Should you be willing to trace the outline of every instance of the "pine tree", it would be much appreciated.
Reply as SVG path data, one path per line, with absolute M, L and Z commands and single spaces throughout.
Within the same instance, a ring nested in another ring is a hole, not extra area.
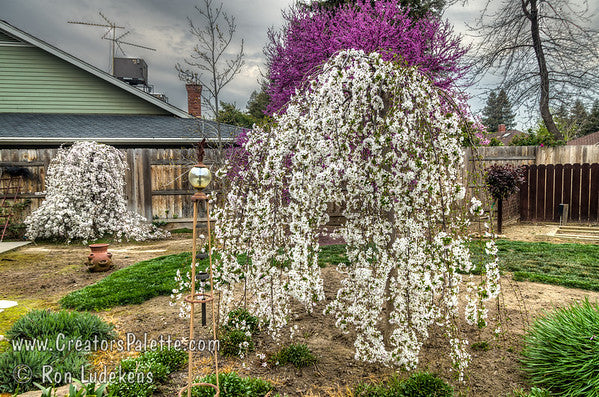
M 262 121 L 266 116 L 266 110 L 270 102 L 270 98 L 267 92 L 267 82 L 263 82 L 260 91 L 253 91 L 248 101 L 246 108 L 249 114 L 254 118 L 256 122 Z
M 580 136 L 582 136 L 597 132 L 599 131 L 599 100 L 594 100 L 592 108 L 580 131 Z
M 576 99 L 570 111 L 570 120 L 575 130 L 575 136 L 582 136 L 582 129 L 589 116 L 585 107 L 583 103 L 580 99 Z
M 488 131 L 497 131 L 500 124 L 505 124 L 507 130 L 514 127 L 515 114 L 513 113 L 511 104 L 505 91 L 502 88 L 497 95 L 494 91 L 490 93 L 485 107 L 483 110 L 483 118 L 482 120 Z

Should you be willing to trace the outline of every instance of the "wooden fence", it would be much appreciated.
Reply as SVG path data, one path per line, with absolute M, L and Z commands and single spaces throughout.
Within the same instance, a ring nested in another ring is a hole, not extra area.
M 162 218 L 188 218 L 192 216 L 192 204 L 188 196 L 194 193 L 189 186 L 187 179 L 187 172 L 195 162 L 195 149 L 145 149 L 121 149 L 125 152 L 129 170 L 126 174 L 126 183 L 125 192 L 129 208 L 150 219 L 154 216 Z M 21 197 L 32 201 L 28 212 L 35 210 L 45 197 L 44 191 L 46 171 L 51 160 L 56 154 L 58 149 L 54 148 L 42 149 L 0 149 L 0 166 L 16 165 L 26 167 L 35 175 L 35 180 L 25 182 L 21 192 Z M 213 161 L 214 151 L 207 148 L 205 162 L 209 166 Z
M 593 220 L 597 218 L 598 204 L 589 198 L 597 195 L 596 187 L 599 176 L 595 163 L 599 163 L 599 147 L 591 146 L 566 146 L 554 148 L 524 147 L 495 147 L 477 148 L 475 154 L 468 148 L 465 155 L 465 171 L 481 170 L 494 163 L 532 166 L 528 170 L 536 170 L 534 176 L 535 189 L 542 183 L 545 189 L 550 189 L 552 193 L 543 192 L 538 194 L 527 187 L 526 215 L 520 215 L 521 220 L 556 220 L 556 207 L 560 202 L 571 203 L 571 220 Z M 126 155 L 129 171 L 126 176 L 126 188 L 125 193 L 130 208 L 149 219 L 153 217 L 186 219 L 192 217 L 192 205 L 189 197 L 193 192 L 189 187 L 187 180 L 187 172 L 194 163 L 195 153 L 193 149 L 154 149 L 148 148 L 138 149 L 122 149 Z M 56 155 L 58 148 L 40 148 L 36 149 L 0 149 L 0 166 L 15 165 L 27 167 L 38 177 L 37 181 L 26 182 L 22 197 L 31 199 L 30 211 L 36 209 L 44 198 L 43 194 L 46 171 L 51 159 Z M 210 165 L 215 154 L 213 150 L 207 149 L 205 163 Z M 331 208 L 330 214 L 333 219 L 340 216 L 340 208 Z M 580 171 L 574 166 L 548 166 L 548 164 L 575 164 L 580 162 Z M 573 188 L 570 193 L 562 194 L 557 193 L 562 187 L 567 190 Z M 589 201 L 581 200 L 588 195 Z M 514 212 L 518 216 L 517 204 Z M 594 164 L 586 166 L 582 163 Z
M 587 164 L 578 164 L 534 165 L 527 167 L 526 176 L 526 181 L 520 189 L 520 205 L 521 221 L 543 221 L 550 222 L 559 221 L 559 215 L 558 210 L 559 204 L 569 204 L 568 220 L 576 222 L 599 222 L 599 163 Z

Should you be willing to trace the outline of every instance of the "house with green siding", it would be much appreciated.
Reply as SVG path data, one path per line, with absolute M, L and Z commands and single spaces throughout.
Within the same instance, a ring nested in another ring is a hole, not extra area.
M 125 192 L 130 208 L 149 219 L 170 214 L 184 220 L 191 216 L 192 206 L 189 197 L 193 193 L 184 176 L 195 159 L 195 150 L 192 146 L 206 137 L 209 145 L 217 141 L 216 132 L 219 126 L 223 143 L 231 145 L 240 128 L 216 123 L 201 118 L 201 86 L 187 85 L 190 114 L 103 71 L 5 22 L 0 19 L 0 174 L 7 167 L 18 166 L 27 168 L 36 176 L 35 181 L 25 181 L 18 197 L 32 201 L 27 211 L 35 210 L 43 199 L 44 182 L 46 171 L 59 146 L 79 141 L 92 140 L 121 148 L 126 155 L 129 171 L 126 176 Z M 0 177 L 0 199 L 7 196 L 7 181 Z M 215 151 L 207 149 L 207 159 Z
M 204 137 L 215 139 L 217 127 L 215 123 L 190 114 L 95 67 L 19 29 L 0 19 L 0 148 L 17 147 L 56 146 L 82 140 L 93 140 L 122 147 L 174 147 L 189 146 Z M 221 125 L 221 133 L 225 141 L 231 141 L 238 131 L 234 126 Z M 190 109 L 197 105 L 198 98 L 190 98 Z M 199 92 L 188 86 L 188 93 Z

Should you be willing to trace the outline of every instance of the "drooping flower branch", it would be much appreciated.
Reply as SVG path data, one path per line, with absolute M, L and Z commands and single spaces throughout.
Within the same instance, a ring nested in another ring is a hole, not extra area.
M 247 152 L 247 166 L 240 170 L 240 183 L 234 185 L 216 215 L 216 237 L 222 249 L 217 276 L 223 314 L 233 308 L 235 288 L 244 284 L 255 296 L 248 304 L 276 337 L 291 320 L 291 299 L 301 302 L 308 311 L 324 298 L 321 270 L 318 265 L 318 235 L 329 219 L 327 208 L 330 203 L 341 206 L 346 222 L 339 232 L 346 241 L 349 263 L 338 268 L 345 275 L 335 299 L 327 304 L 326 311 L 335 317 L 338 328 L 356 331 L 356 359 L 413 368 L 431 327 L 438 325 L 444 327 L 449 339 L 455 364 L 462 374 L 469 357 L 457 332 L 456 318 L 463 314 L 469 323 L 483 323 L 487 311 L 481 303 L 499 294 L 498 273 L 493 242 L 486 248 L 492 259 L 486 266 L 488 278 L 481 284 L 463 280 L 472 265 L 466 237 L 467 217 L 460 209 L 466 190 L 460 178 L 463 159 L 461 119 L 459 112 L 448 113 L 447 94 L 416 69 L 385 59 L 380 54 L 349 50 L 336 54 L 310 83 L 308 88 L 292 99 L 285 113 L 276 115 L 270 129 L 249 131 L 244 147 Z M 466 306 L 461 308 L 457 294 L 467 289 Z M 474 200 L 471 213 L 479 215 L 482 205 Z M 248 260 L 238 260 L 247 253 Z

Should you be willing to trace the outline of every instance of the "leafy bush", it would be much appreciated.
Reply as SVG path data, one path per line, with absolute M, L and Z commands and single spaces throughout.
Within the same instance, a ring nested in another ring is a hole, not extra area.
M 137 357 L 123 359 L 120 363 L 120 371 L 124 374 L 123 378 L 109 384 L 108 388 L 109 392 L 120 397 L 140 397 L 151 396 L 157 387 L 156 384 L 166 381 L 169 374 L 181 368 L 186 361 L 187 355 L 184 351 L 173 349 L 163 349 L 159 350 L 146 352 Z
M 6 336 L 11 339 L 25 339 L 29 340 L 47 338 L 54 338 L 59 334 L 63 334 L 72 338 L 79 338 L 83 340 L 92 340 L 96 338 L 100 340 L 114 339 L 116 335 L 114 331 L 114 325 L 106 322 L 97 316 L 89 313 L 70 312 L 65 310 L 57 312 L 49 310 L 33 310 L 28 313 L 17 320 L 7 332 Z
M 584 302 L 571 304 L 569 307 L 557 309 L 536 320 L 525 338 L 525 347 L 523 351 L 522 365 L 534 385 L 544 387 L 553 392 L 569 395 L 599 396 L 599 329 L 599 307 L 596 303 L 592 304 L 585 298 Z
M 110 146 L 93 142 L 77 142 L 67 149 L 61 147 L 47 169 L 46 180 L 46 197 L 38 209 L 24 220 L 27 227 L 27 236 L 32 239 L 43 238 L 64 240 L 68 242 L 78 239 L 86 241 L 97 239 L 109 234 L 118 240 L 122 238 L 140 240 L 165 237 L 169 234 L 152 226 L 140 215 L 128 209 L 124 193 L 127 164 L 124 153 Z
M 70 380 L 66 373 L 79 374 L 88 368 L 86 353 L 90 351 L 103 340 L 113 339 L 115 335 L 112 325 L 91 314 L 65 311 L 55 312 L 48 310 L 33 310 L 17 320 L 6 333 L 11 342 L 12 349 L 0 355 L 0 392 L 9 392 L 31 390 L 34 386 L 33 382 L 43 384 L 42 373 L 44 364 L 51 367 L 50 379 L 54 379 L 53 374 L 63 374 L 58 385 Z M 13 376 L 13 372 L 18 365 L 27 365 L 31 370 L 31 381 L 19 384 Z M 76 340 L 80 345 L 73 344 Z
M 356 389 L 355 397 L 449 397 L 453 396 L 453 391 L 452 387 L 434 375 L 426 372 L 416 373 L 404 380 L 396 376 L 389 379 L 386 383 L 370 384 L 360 384 Z
M 271 383 L 259 378 L 245 377 L 241 377 L 234 371 L 229 373 L 220 373 L 218 379 L 219 379 L 220 393 L 220 397 L 261 397 L 265 395 L 274 388 Z M 207 386 L 197 386 L 192 388 L 192 397 L 211 397 L 215 395 L 215 390 Z M 199 380 L 198 382 L 205 383 L 216 384 L 216 374 L 211 374 Z
M 228 331 L 236 329 L 248 331 L 252 334 L 254 334 L 258 331 L 259 319 L 256 317 L 250 314 L 250 312 L 243 308 L 238 308 L 228 313 L 228 320 L 224 327 Z
M 556 140 L 552 133 L 550 133 L 544 123 L 545 122 L 540 121 L 535 129 L 536 130 L 530 129 L 526 133 L 520 134 L 515 136 L 510 143 L 510 146 L 547 146 L 551 147 L 564 145 L 566 143 L 562 140 Z
M 188 359 L 188 354 L 183 350 L 175 349 L 173 348 L 169 349 L 165 348 L 160 350 L 146 352 L 144 355 L 144 360 L 154 361 L 158 362 L 166 367 L 169 373 L 170 373 L 182 368 Z
M 453 391 L 452 387 L 434 375 L 427 372 L 423 372 L 414 374 L 404 381 L 401 388 L 402 392 L 402 396 L 411 397 L 440 397 L 451 396 L 453 395 Z
M 291 344 L 281 350 L 271 357 L 270 361 L 276 365 L 281 365 L 292 364 L 298 368 L 303 368 L 315 364 L 317 360 L 316 356 L 309 349 L 306 344 Z
M 486 173 L 486 184 L 489 191 L 495 200 L 500 200 L 508 198 L 511 194 L 517 192 L 519 189 L 519 185 L 524 182 L 523 167 L 515 167 L 511 165 L 499 165 L 495 164 L 485 169 Z
M 219 339 L 220 345 L 220 353 L 226 356 L 235 356 L 244 357 L 249 352 L 254 350 L 254 343 L 250 332 L 238 329 L 233 329 L 231 330 L 223 330 Z
M 100 310 L 127 304 L 138 304 L 157 296 L 164 295 L 170 295 L 173 289 L 177 287 L 175 280 L 176 272 L 185 264 L 189 268 L 190 258 L 189 252 L 180 254 L 164 256 L 141 262 L 115 272 L 96 283 L 70 293 L 61 299 L 60 303 L 63 307 L 81 310 Z M 203 260 L 198 262 L 198 269 L 203 270 L 207 268 L 208 260 Z
M 511 393 L 511 397 L 550 397 L 551 393 L 547 390 L 535 387 L 533 387 L 530 392 L 527 392 L 520 388 L 520 389 L 515 390 Z
M 82 370 L 87 368 L 88 364 L 85 356 L 74 352 L 65 355 L 55 352 L 23 349 L 21 350 L 10 350 L 4 353 L 0 354 L 0 392 L 14 393 L 17 389 L 21 392 L 35 389 L 33 382 L 42 383 L 44 379 L 42 378 L 43 370 L 46 365 L 51 367 L 50 378 L 54 380 L 54 374 L 80 374 Z M 27 366 L 30 370 L 30 380 L 20 384 L 13 375 L 19 366 Z M 63 382 L 59 382 L 57 385 L 64 384 L 68 377 L 61 376 Z
M 78 387 L 73 384 L 70 385 L 69 390 L 69 394 L 65 397 L 103 397 L 105 394 L 106 384 L 102 384 L 97 387 L 95 383 L 82 384 L 79 380 L 73 380 L 79 385 Z M 53 387 L 51 386 L 46 388 L 36 383 L 35 385 L 39 388 L 42 393 L 40 397 L 53 397 L 57 395 L 53 393 Z M 107 397 L 115 397 L 113 393 L 109 393 Z

